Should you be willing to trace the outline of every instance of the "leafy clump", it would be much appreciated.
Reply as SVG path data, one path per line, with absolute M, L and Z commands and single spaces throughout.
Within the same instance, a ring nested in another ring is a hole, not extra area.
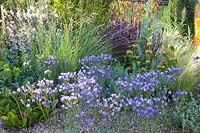
M 184 101 L 180 103 L 176 106 L 174 111 L 173 112 L 172 120 L 173 120 L 174 125 L 178 126 L 176 127 L 181 127 L 183 129 L 189 130 L 193 132 L 197 132 L 200 131 L 200 104 L 197 100 L 196 101 L 193 97 L 191 102 Z

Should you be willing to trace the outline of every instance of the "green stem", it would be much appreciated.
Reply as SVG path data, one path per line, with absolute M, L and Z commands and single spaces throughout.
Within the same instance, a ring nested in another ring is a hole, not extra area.
M 19 103 L 16 98 L 12 95 L 13 98 L 17 104 L 18 108 L 20 113 L 19 113 L 21 118 L 23 119 L 22 111 L 20 107 Z

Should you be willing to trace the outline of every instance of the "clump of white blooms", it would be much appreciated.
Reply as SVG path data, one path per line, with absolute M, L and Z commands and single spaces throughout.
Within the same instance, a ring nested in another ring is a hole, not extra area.
M 2 17 L 3 29 L 2 34 L 3 32 L 3 38 L 10 41 L 11 42 L 18 43 L 22 44 L 27 42 L 29 36 L 31 36 L 34 40 L 34 38 L 36 35 L 38 28 L 39 25 L 40 27 L 45 29 L 48 30 L 48 23 L 56 20 L 58 19 L 58 14 L 57 16 L 56 12 L 49 13 L 47 4 L 44 3 L 39 5 L 40 4 L 34 3 L 36 4 L 32 4 L 26 8 L 28 9 L 26 10 L 22 10 L 18 8 L 15 9 L 18 9 L 14 12 L 13 10 L 6 10 L 3 6 L 1 7 Z

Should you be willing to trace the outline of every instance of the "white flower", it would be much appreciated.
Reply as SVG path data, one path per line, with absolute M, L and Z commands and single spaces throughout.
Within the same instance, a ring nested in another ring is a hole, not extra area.
M 20 88 L 17 88 L 17 92 L 20 92 L 21 91 Z
M 52 72 L 48 69 L 45 71 L 44 70 L 44 74 L 48 74 Z
M 29 108 L 30 106 L 30 104 L 27 104 L 26 107 Z
M 21 103 L 24 105 L 25 104 L 23 100 L 24 99 L 20 99 Z

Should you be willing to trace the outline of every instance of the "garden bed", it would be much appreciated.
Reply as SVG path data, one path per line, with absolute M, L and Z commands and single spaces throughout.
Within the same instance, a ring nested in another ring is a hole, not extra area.
M 0 68 L 0 132 L 39 133 L 87 132 L 89 133 L 96 132 L 100 133 L 113 132 L 142 132 L 200 132 L 200 60 L 199 27 L 198 23 L 199 19 L 199 10 L 198 1 L 190 3 L 186 1 L 182 2 L 179 0 L 169 1 L 168 5 L 160 7 L 160 0 L 148 0 L 144 3 L 139 2 L 119 1 L 109 1 L 107 4 L 100 0 L 89 0 L 85 1 L 77 0 L 22 1 L 15 1 L 8 0 L 2 2 L 1 9 Z M 194 19 L 188 20 L 188 13 L 195 12 Z

